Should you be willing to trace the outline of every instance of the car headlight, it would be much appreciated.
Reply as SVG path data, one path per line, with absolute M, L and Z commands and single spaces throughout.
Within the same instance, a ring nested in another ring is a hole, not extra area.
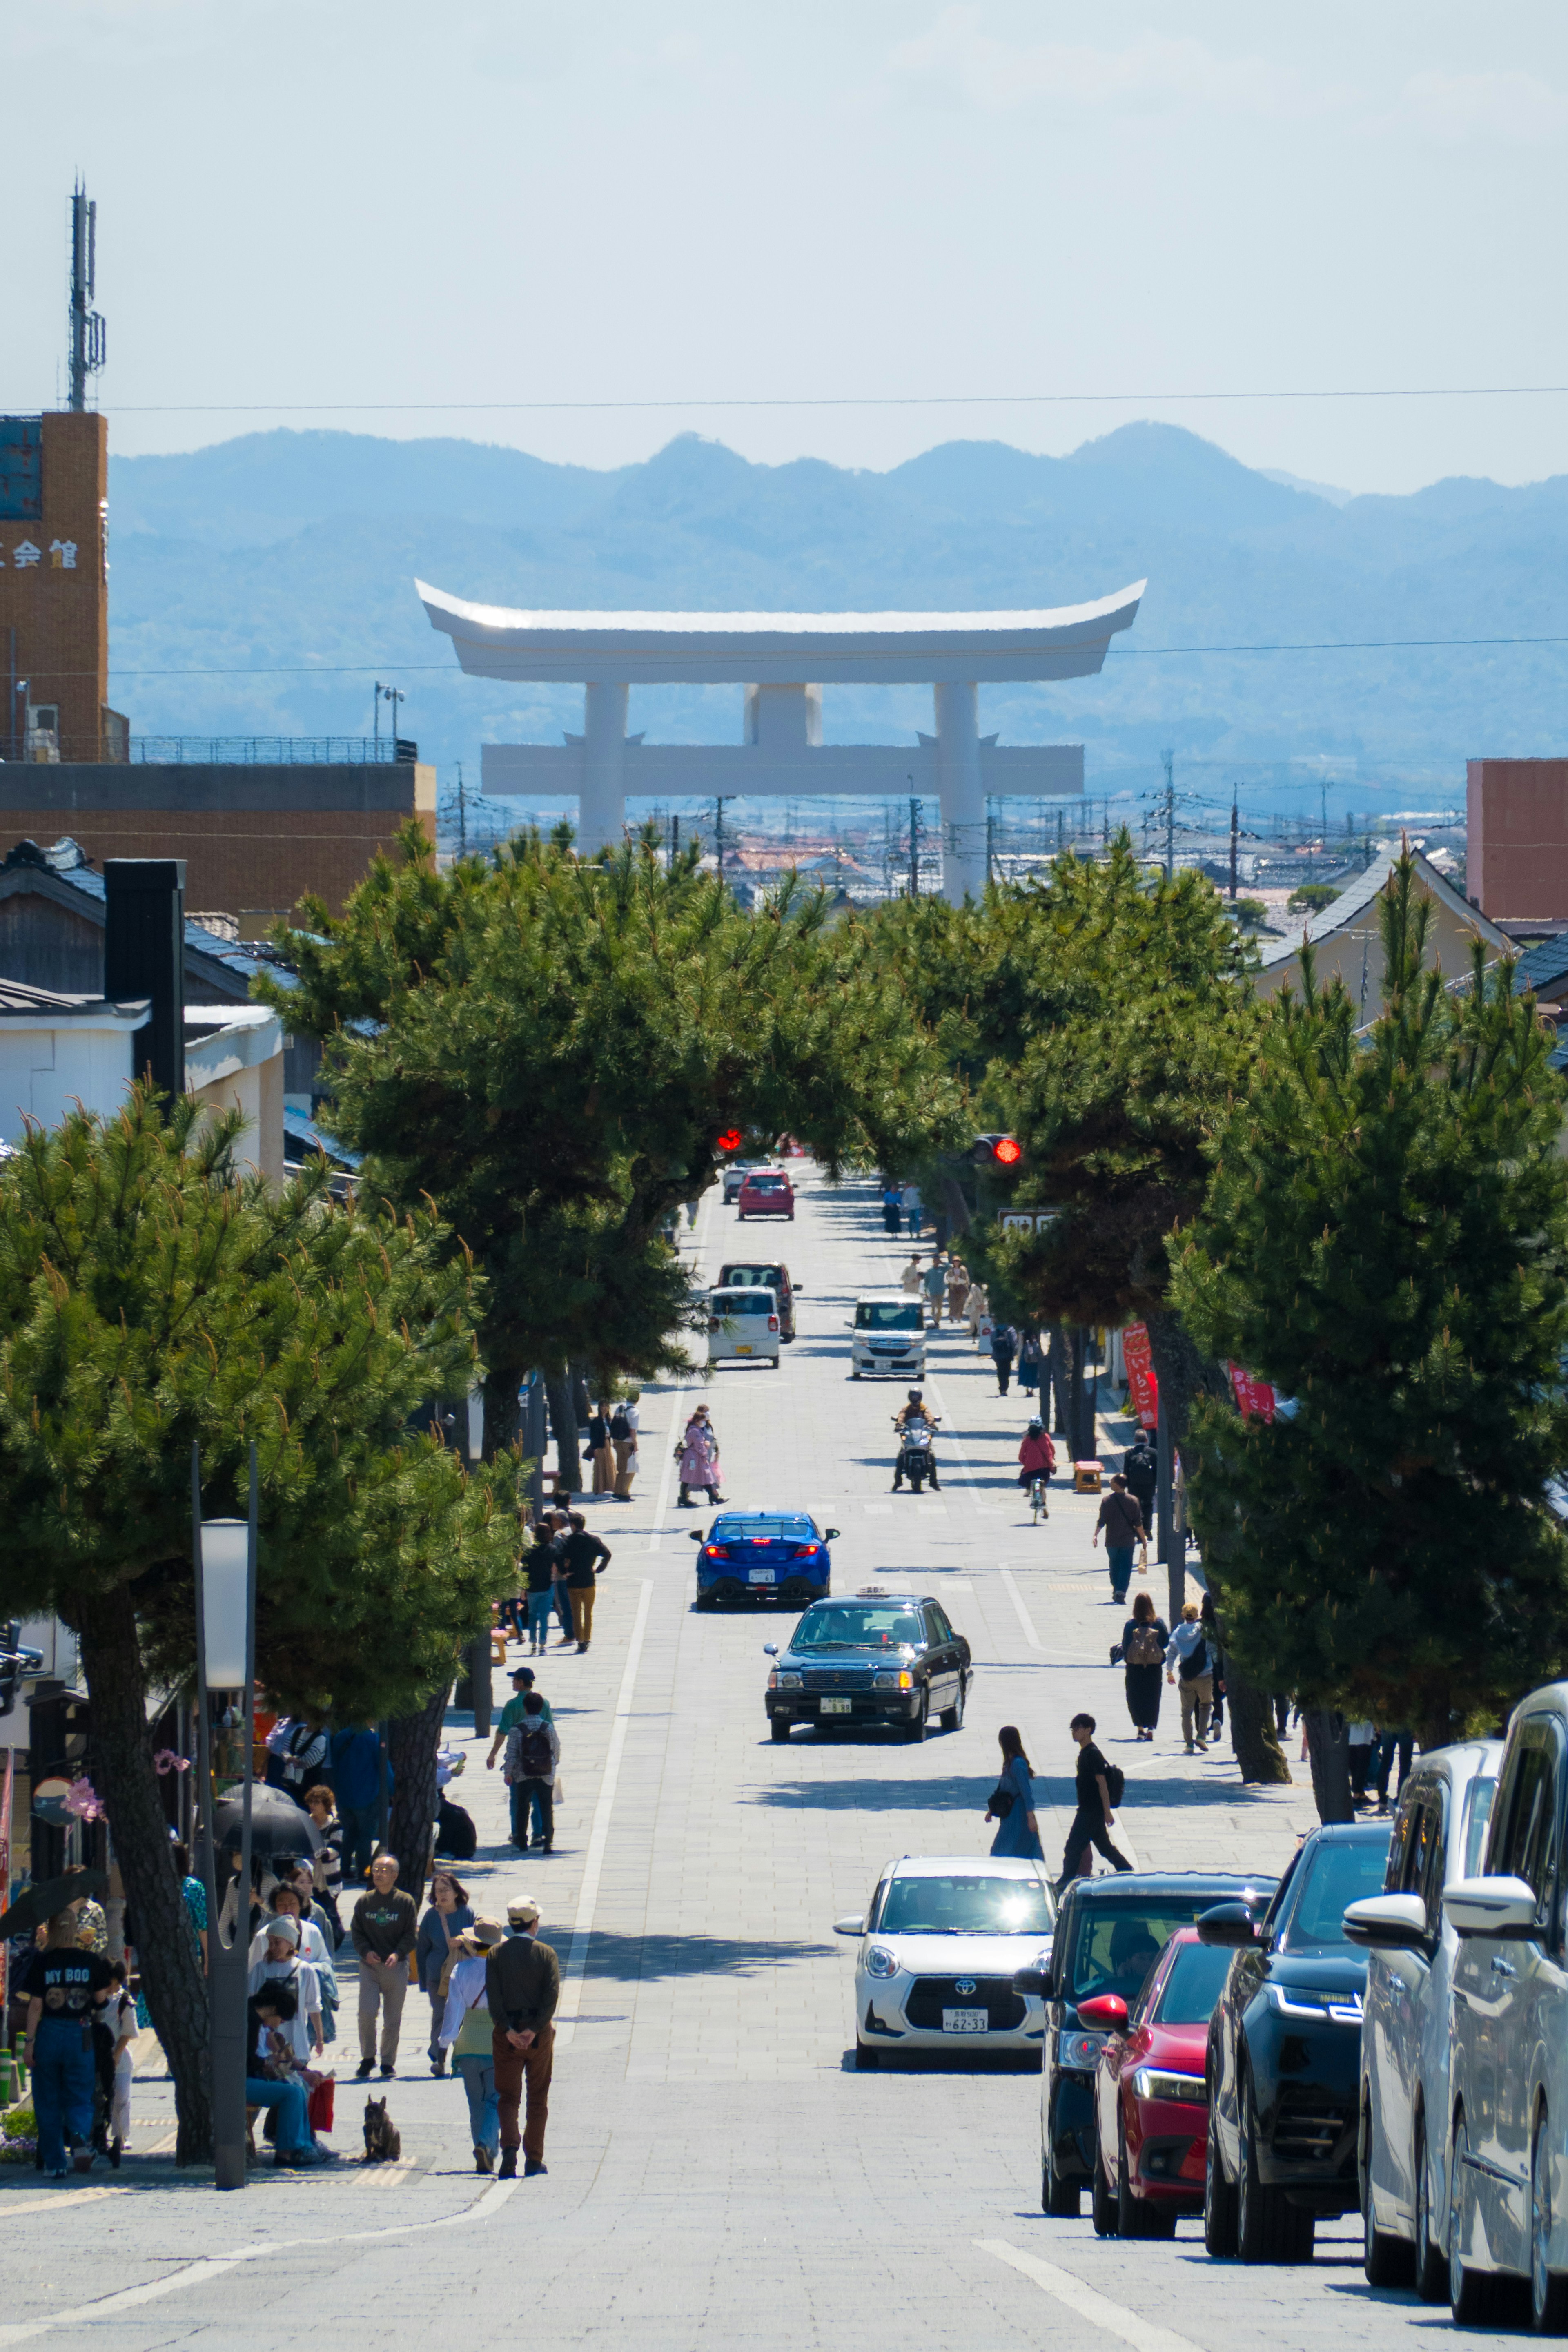
M 899 1962 L 896 1955 L 885 1947 L 873 1945 L 868 1950 L 865 1961 L 866 1973 L 873 1978 L 888 1979 L 899 1972 Z
M 879 1671 L 874 1677 L 875 1688 L 908 1690 L 915 1686 L 915 1677 L 909 1671 Z
M 1298 2019 L 1360 2025 L 1363 2020 L 1363 2007 L 1360 1993 L 1354 1990 L 1323 1989 L 1283 1985 L 1270 1981 L 1264 1989 L 1271 2007 L 1281 2015 Z
M 1205 2076 L 1166 2071 L 1153 2067 L 1142 2067 L 1134 2075 L 1134 2091 L 1140 2098 L 1203 2105 L 1207 2101 Z
M 783 1672 L 776 1672 L 769 1676 L 769 1686 L 779 1689 L 792 1689 L 797 1690 L 802 1687 L 802 1678 L 800 1673 Z
M 1091 2071 L 1096 2066 L 1105 2037 L 1099 2032 L 1071 2032 L 1061 2035 L 1059 2042 L 1058 2060 L 1061 2067 L 1071 2070 Z

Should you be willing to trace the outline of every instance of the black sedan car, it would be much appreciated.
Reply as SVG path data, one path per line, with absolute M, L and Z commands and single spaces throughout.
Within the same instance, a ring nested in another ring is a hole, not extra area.
M 1050 1968 L 1017 1971 L 1013 1984 L 1019 1993 L 1044 1993 L 1047 2005 L 1041 2096 L 1042 2206 L 1053 2217 L 1077 2216 L 1082 2189 L 1092 2180 L 1097 2140 L 1095 2075 L 1106 2032 L 1082 2025 L 1077 2005 L 1099 1995 L 1117 1995 L 1131 2007 L 1170 1935 L 1229 1897 L 1245 1916 L 1263 1910 L 1276 1882 L 1222 1872 L 1123 1874 L 1074 1879 L 1062 1896 Z
M 1224 1904 L 1198 1919 L 1200 1940 L 1236 1948 L 1211 2023 L 1206 2067 L 1209 2093 L 1204 2233 L 1210 2254 L 1239 2254 L 1246 2263 L 1296 2263 L 1312 2259 L 1315 2214 L 1335 2215 L 1358 2208 L 1357 2095 L 1366 1957 L 1347 1943 L 1342 1923 L 1346 1906 L 1383 1889 L 1390 1827 L 1385 1822 L 1322 1826 L 1305 1838 L 1260 1924 L 1240 1904 Z
M 951 1625 L 939 1601 L 918 1591 L 866 1587 L 852 1597 L 817 1601 L 804 1612 L 785 1649 L 765 1643 L 765 1652 L 776 1661 L 768 1681 L 766 1706 L 774 1742 L 787 1742 L 795 1723 L 811 1723 L 821 1727 L 884 1726 L 921 1741 L 934 1716 L 946 1730 L 961 1729 L 973 1671 L 969 1643 Z

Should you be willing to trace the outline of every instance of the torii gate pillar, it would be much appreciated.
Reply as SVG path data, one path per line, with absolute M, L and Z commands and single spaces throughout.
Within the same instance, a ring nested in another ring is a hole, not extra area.
M 966 898 L 981 898 L 988 880 L 987 813 L 982 782 L 977 720 L 977 689 L 975 682 L 936 683 L 934 688 L 936 741 L 936 775 L 942 830 L 944 898 L 953 906 L 962 906 Z

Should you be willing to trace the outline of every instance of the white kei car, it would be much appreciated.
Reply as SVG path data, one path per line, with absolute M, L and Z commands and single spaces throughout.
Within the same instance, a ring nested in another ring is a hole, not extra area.
M 1014 1990 L 1014 1970 L 1049 1963 L 1056 1910 L 1044 1865 L 1031 1860 L 970 1856 L 905 1856 L 886 1864 L 864 1914 L 835 1921 L 836 1933 L 861 1939 L 855 1973 L 856 2066 L 874 2069 L 884 2052 L 969 2049 L 1040 2054 L 1045 2032 L 1045 2001 Z

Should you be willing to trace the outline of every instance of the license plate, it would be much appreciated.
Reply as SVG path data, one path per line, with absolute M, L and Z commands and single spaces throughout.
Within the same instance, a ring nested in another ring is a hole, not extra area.
M 944 2010 L 942 2013 L 942 2030 L 946 2034 L 972 2034 L 988 2032 L 989 2024 L 988 2012 L 986 2009 L 958 2008 Z
M 852 1713 L 852 1699 L 846 1697 L 823 1696 L 819 1703 L 821 1715 L 849 1715 Z
M 737 1345 L 735 1351 L 737 1355 L 745 1355 L 753 1352 L 752 1343 L 741 1343 Z
M 747 1571 L 747 1581 L 752 1584 L 770 1584 L 774 1582 L 776 1571 L 771 1569 L 752 1569 Z

